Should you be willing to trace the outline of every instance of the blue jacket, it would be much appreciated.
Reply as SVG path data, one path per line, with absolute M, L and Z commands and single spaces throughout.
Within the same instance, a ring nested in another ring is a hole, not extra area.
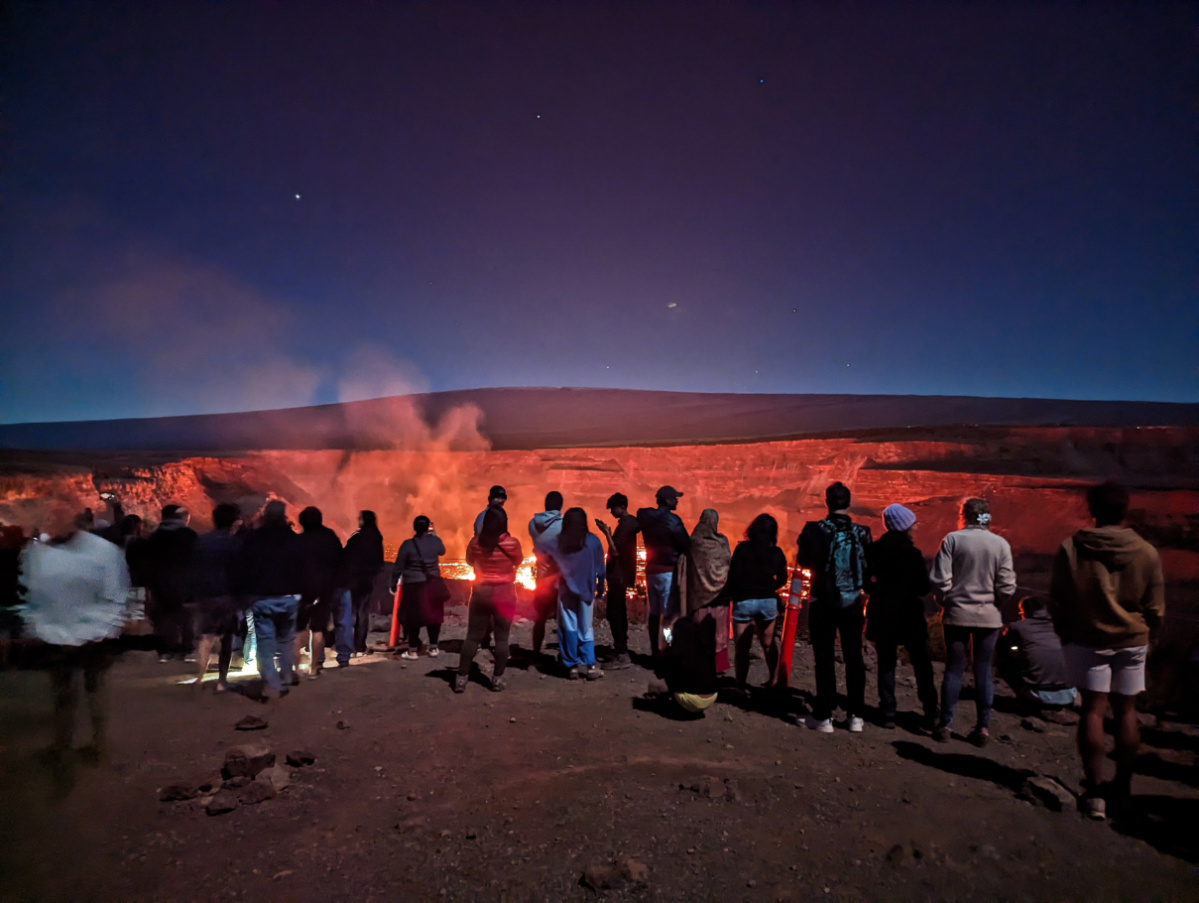
M 576 553 L 566 554 L 555 543 L 549 550 L 560 571 L 560 585 L 586 601 L 591 601 L 594 595 L 605 593 L 605 559 L 603 547 L 599 539 L 594 534 L 588 533 L 584 547 Z
M 680 518 L 670 510 L 664 507 L 639 509 L 636 516 L 642 534 L 642 538 L 646 553 L 646 573 L 651 574 L 667 572 L 673 572 L 679 556 L 690 549 L 690 537 Z

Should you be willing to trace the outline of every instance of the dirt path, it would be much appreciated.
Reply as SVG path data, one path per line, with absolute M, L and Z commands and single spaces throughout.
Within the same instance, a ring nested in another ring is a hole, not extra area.
M 642 705 L 647 673 L 639 668 L 610 673 L 601 683 L 572 682 L 515 667 L 504 695 L 473 682 L 462 697 L 451 694 L 447 677 L 457 655 L 409 663 L 373 656 L 299 687 L 281 703 L 267 708 L 237 694 L 217 695 L 178 685 L 184 665 L 159 665 L 149 653 L 127 654 L 111 673 L 112 748 L 107 761 L 53 777 L 34 754 L 49 741 L 49 690 L 45 674 L 0 672 L 0 898 L 15 900 L 586 900 L 598 895 L 579 882 L 586 871 L 608 899 L 655 900 L 963 899 L 1194 900 L 1199 896 L 1198 790 L 1194 729 L 1149 729 L 1134 818 L 1120 825 L 1093 823 L 1019 799 L 1026 769 L 1077 784 L 1071 728 L 1054 724 L 1028 731 L 1014 714 L 996 712 L 992 744 L 982 752 L 958 740 L 945 746 L 903 729 L 821 735 L 799 729 L 788 718 L 801 699 L 764 713 L 721 702 L 700 721 L 676 721 Z M 177 781 L 196 783 L 219 770 L 227 747 L 261 740 L 280 755 L 303 746 L 317 756 L 276 798 L 210 817 L 198 801 L 159 803 L 157 789 Z M 269 728 L 249 734 L 232 728 L 247 713 L 267 717 Z M 811 657 L 800 646 L 795 673 L 801 688 L 811 685 Z M 447 623 L 445 647 L 454 648 L 464 629 Z M 901 708 L 915 709 L 914 690 L 901 686 Z M 524 624 L 513 635 L 527 649 L 530 633 Z M 968 699 L 958 717 L 965 725 L 974 713 Z M 750 680 L 765 677 L 759 661 Z

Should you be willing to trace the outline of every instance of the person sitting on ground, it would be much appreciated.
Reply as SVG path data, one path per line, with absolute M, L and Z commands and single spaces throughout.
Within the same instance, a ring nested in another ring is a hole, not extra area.
M 302 544 L 287 519 L 285 502 L 271 499 L 264 507 L 259 528 L 246 532 L 235 571 L 234 591 L 244 593 L 252 615 L 257 647 L 256 658 L 260 675 L 264 682 L 263 700 L 272 700 L 287 695 L 289 687 L 300 683 L 295 671 L 293 638 L 303 579 L 304 564 Z M 275 663 L 276 652 L 280 660 L 279 669 Z
M 1050 611 L 1063 647 L 1068 679 L 1082 692 L 1082 715 L 1078 728 L 1078 746 L 1086 778 L 1082 808 L 1091 818 L 1104 818 L 1108 801 L 1119 807 L 1127 803 L 1140 741 L 1140 730 L 1135 697 L 1145 690 L 1145 664 L 1149 646 L 1163 623 L 1165 611 L 1164 579 L 1159 553 L 1124 523 L 1130 505 L 1127 491 L 1116 483 L 1106 482 L 1087 490 L 1087 503 L 1095 527 L 1081 530 L 1062 544 L 1055 558 L 1051 577 Z M 1109 702 L 1116 728 L 1116 778 L 1106 785 L 1102 776 L 1106 760 L 1104 718 Z
M 656 494 L 657 508 L 640 508 L 636 514 L 646 552 L 646 567 L 647 599 L 649 610 L 648 628 L 652 658 L 656 659 L 662 643 L 662 627 L 669 626 L 677 614 L 678 594 L 673 588 L 674 569 L 678 558 L 689 549 L 690 537 L 682 521 L 675 513 L 682 493 L 668 485 L 660 487 Z
M 242 605 L 230 588 L 230 576 L 240 550 L 241 542 L 235 531 L 241 519 L 240 511 L 235 504 L 221 503 L 214 508 L 212 514 L 214 529 L 198 537 L 194 546 L 192 591 L 198 613 L 196 631 L 200 636 L 198 644 L 196 688 L 200 690 L 207 671 L 214 645 L 219 644 L 217 692 L 226 692 L 233 645 L 233 636 L 237 629 Z
M 929 576 L 943 609 L 942 621 L 947 658 L 942 684 L 940 721 L 933 738 L 940 742 L 949 742 L 969 649 L 973 654 L 977 715 L 976 726 L 967 739 L 976 746 L 985 746 L 989 739 L 989 727 L 994 695 L 992 667 L 995 648 L 1002 622 L 1000 607 L 1015 594 L 1016 582 L 1010 546 L 1006 540 L 990 531 L 991 516 L 988 503 L 983 499 L 971 498 L 962 507 L 962 528 L 945 536 Z
M 1068 682 L 1061 642 L 1056 633 L 1044 599 L 1030 595 L 1019 602 L 1021 619 L 1007 626 L 998 644 L 997 664 L 999 672 L 1019 699 L 1026 714 L 1034 714 L 1046 709 L 1056 709 L 1072 705 L 1079 695 Z
M 867 548 L 867 562 L 869 599 L 866 612 L 866 637 L 875 643 L 878 662 L 877 678 L 880 724 L 885 729 L 894 729 L 897 710 L 895 679 L 899 645 L 906 647 L 917 681 L 918 695 L 924 711 L 924 729 L 930 733 L 936 728 L 938 702 L 932 663 L 928 647 L 928 632 L 923 599 L 932 591 L 922 551 L 913 543 L 912 534 L 916 526 L 916 515 L 901 504 L 893 504 L 884 509 L 883 518 L 887 531 Z
M 659 658 L 656 673 L 665 683 L 674 700 L 685 712 L 703 717 L 703 712 L 717 700 L 717 678 L 715 658 L 717 621 L 700 612 L 701 620 L 694 616 L 682 617 L 674 622 L 670 645 L 664 649 Z
M 467 562 L 474 569 L 475 577 L 468 609 L 468 629 L 460 653 L 458 669 L 453 688 L 456 693 L 465 692 L 472 664 L 480 642 L 486 632 L 492 630 L 494 638 L 494 666 L 491 689 L 498 692 L 507 688 L 504 673 L 509 655 L 509 635 L 516 608 L 516 598 L 514 585 L 516 569 L 524 559 L 520 543 L 508 533 L 507 515 L 500 506 L 486 510 L 479 534 L 472 538 L 467 548 Z
M 606 506 L 616 522 L 614 529 L 599 518 L 594 522 L 607 541 L 606 592 L 606 615 L 613 637 L 612 659 L 605 663 L 606 668 L 617 670 L 629 667 L 631 663 L 628 644 L 628 621 L 627 604 L 628 590 L 636 586 L 637 552 L 637 535 L 640 529 L 637 518 L 628 513 L 628 499 L 623 493 L 613 493 L 607 501 Z
M 734 630 L 736 687 L 741 694 L 746 692 L 752 642 L 756 633 L 766 659 L 768 676 L 775 674 L 777 650 L 772 639 L 779 603 L 777 592 L 787 581 L 788 569 L 785 555 L 777 543 L 778 523 L 771 515 L 763 513 L 757 516 L 747 529 L 744 540 L 738 544 L 732 556 L 725 593 L 733 602 L 732 618 Z M 767 686 L 773 682 L 768 677 Z
M 860 733 L 864 728 L 865 694 L 865 665 L 862 653 L 864 618 L 864 592 L 868 575 L 866 553 L 872 539 L 870 528 L 853 522 L 848 512 L 852 497 L 849 488 L 839 481 L 827 487 L 825 495 L 829 515 L 823 520 L 805 523 L 798 540 L 797 566 L 811 571 L 812 577 L 809 610 L 809 632 L 815 660 L 816 699 L 812 716 L 804 721 L 808 728 L 824 733 L 833 733 L 832 717 L 837 698 L 835 652 L 838 633 L 845 668 L 847 727 L 850 732 Z
M 548 619 L 556 613 L 559 593 L 559 572 L 552 553 L 562 529 L 562 509 L 564 502 L 562 494 L 557 491 L 550 491 L 545 498 L 545 510 L 535 515 L 529 522 L 528 529 L 536 562 L 534 600 L 534 622 L 532 632 L 532 646 L 535 657 L 541 654 Z
M 605 565 L 603 547 L 599 540 L 588 528 L 588 518 L 583 508 L 574 507 L 565 513 L 557 543 L 550 550 L 559 570 L 558 627 L 561 664 L 566 668 L 569 679 L 578 679 L 581 673 L 590 681 L 603 678 L 603 672 L 596 664 L 593 624 L 594 600 L 604 593 L 605 585 Z
M 309 649 L 309 679 L 317 679 L 323 670 L 326 646 L 330 635 L 333 617 L 343 603 L 348 583 L 344 550 L 341 541 L 332 529 L 324 525 L 322 512 L 314 506 L 308 506 L 300 512 L 299 520 L 302 530 L 299 541 L 303 563 L 303 586 L 296 617 L 295 658 L 298 667 L 304 649 Z
M 419 655 L 421 626 L 426 629 L 428 640 L 428 653 L 432 658 L 439 655 L 439 641 L 441 626 L 444 620 L 444 601 L 428 591 L 430 577 L 440 575 L 439 558 L 446 552 L 444 544 L 434 531 L 432 522 L 427 516 L 421 515 L 413 520 L 414 535 L 401 544 L 393 567 L 392 580 L 400 585 L 400 600 L 399 617 L 404 626 L 408 647 L 400 656 L 408 660 L 416 660 Z
M 352 653 L 368 654 L 367 639 L 369 632 L 375 582 L 384 565 L 384 544 L 374 510 L 361 510 L 358 520 L 359 529 L 346 542 L 345 553 L 350 595 L 348 606 L 344 595 L 336 613 L 335 639 L 338 667 L 347 667 Z
M 473 533 L 476 537 L 481 531 L 484 518 L 488 510 L 497 509 L 503 510 L 505 504 L 507 499 L 507 494 L 505 488 L 499 485 L 495 485 L 490 488 L 488 495 L 488 506 L 476 516 L 473 525 Z

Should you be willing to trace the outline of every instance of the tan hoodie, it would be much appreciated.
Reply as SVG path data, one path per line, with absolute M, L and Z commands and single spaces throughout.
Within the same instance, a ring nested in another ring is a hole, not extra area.
M 1130 528 L 1122 526 L 1106 526 L 1082 530 L 1063 543 L 1054 562 L 1050 594 L 1050 608 L 1061 642 L 1093 648 L 1120 648 L 1148 645 L 1150 632 L 1161 624 L 1165 609 L 1163 572 L 1157 551 Z

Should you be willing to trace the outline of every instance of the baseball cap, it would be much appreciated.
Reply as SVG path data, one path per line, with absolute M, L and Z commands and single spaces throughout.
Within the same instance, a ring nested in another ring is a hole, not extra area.
M 667 498 L 679 498 L 683 496 L 683 493 L 668 485 L 664 485 L 657 490 L 655 498 L 659 500 Z

